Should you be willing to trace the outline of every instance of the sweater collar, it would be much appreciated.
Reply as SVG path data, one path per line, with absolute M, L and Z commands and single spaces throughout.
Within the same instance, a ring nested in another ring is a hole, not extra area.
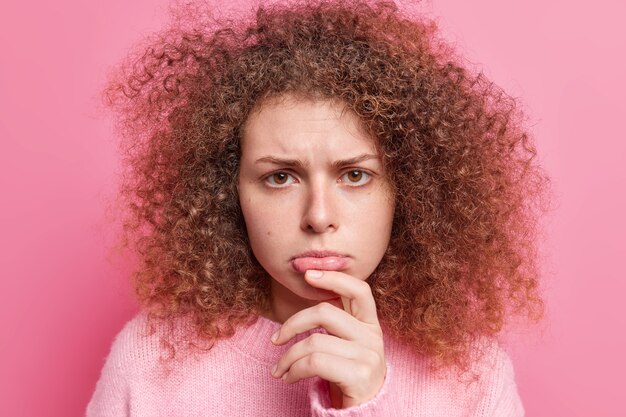
M 248 326 L 244 325 L 239 326 L 234 335 L 225 341 L 230 344 L 238 351 L 247 356 L 255 358 L 262 363 L 270 365 L 276 363 L 285 353 L 290 347 L 314 333 L 322 333 L 327 334 L 326 330 L 322 328 L 318 328 L 312 329 L 297 335 L 287 342 L 279 346 L 273 344 L 270 339 L 272 335 L 282 327 L 282 324 L 265 317 L 259 315 L 254 323 Z

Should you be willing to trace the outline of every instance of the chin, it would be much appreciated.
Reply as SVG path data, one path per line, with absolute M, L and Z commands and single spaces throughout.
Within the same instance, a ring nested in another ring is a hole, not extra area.
M 317 302 L 326 301 L 340 296 L 332 291 L 316 288 L 303 281 L 300 282 L 304 285 L 300 285 L 292 290 L 293 293 L 301 298 L 311 301 L 319 301 Z M 303 280 L 305 279 L 302 276 L 299 277 Z
M 315 289 L 314 287 L 313 291 L 309 291 L 302 297 L 312 301 L 327 301 L 339 297 L 339 295 L 331 291 L 320 289 Z

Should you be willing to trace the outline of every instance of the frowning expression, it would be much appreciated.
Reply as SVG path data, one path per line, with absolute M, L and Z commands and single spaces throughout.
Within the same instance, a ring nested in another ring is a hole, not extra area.
M 241 146 L 241 157 L 239 179 L 239 196 L 252 251 L 259 262 L 272 278 L 272 302 L 287 305 L 295 312 L 337 295 L 313 287 L 306 283 L 303 276 L 305 269 L 336 269 L 365 281 L 381 261 L 389 242 L 394 210 L 394 199 L 373 139 L 361 128 L 359 119 L 353 112 L 345 111 L 340 103 L 328 101 L 311 101 L 285 96 L 280 100 L 267 101 L 251 115 L 245 126 Z

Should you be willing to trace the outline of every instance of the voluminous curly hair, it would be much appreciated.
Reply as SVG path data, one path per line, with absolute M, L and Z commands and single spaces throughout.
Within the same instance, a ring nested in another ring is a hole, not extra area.
M 248 324 L 269 305 L 269 279 L 251 252 L 238 199 L 237 186 L 242 128 L 250 113 L 264 100 L 290 94 L 306 98 L 339 100 L 359 116 L 365 129 L 377 139 L 385 168 L 397 197 L 391 240 L 386 255 L 369 279 L 381 323 L 389 333 L 440 365 L 456 365 L 466 370 L 474 341 L 498 334 L 510 315 L 523 315 L 535 321 L 543 315 L 536 247 L 539 215 L 549 180 L 536 161 L 536 151 L 517 102 L 479 72 L 472 73 L 449 45 L 438 38 L 436 23 L 421 17 L 404 15 L 392 2 L 338 0 L 265 5 L 246 17 L 216 19 L 207 5 L 182 6 L 170 26 L 152 37 L 113 72 L 104 95 L 118 117 L 125 170 L 119 194 L 126 209 L 122 247 L 135 247 L 141 262 L 133 277 L 136 295 L 152 321 L 172 322 L 172 318 L 189 317 L 196 332 L 190 344 L 194 346 L 231 336 L 237 325 Z

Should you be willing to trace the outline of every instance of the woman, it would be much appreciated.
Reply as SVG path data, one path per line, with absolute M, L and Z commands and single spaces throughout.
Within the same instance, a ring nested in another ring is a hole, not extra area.
M 88 408 L 88 415 L 232 415 L 401 416 L 426 415 L 523 416 L 511 361 L 496 340 L 508 316 L 523 313 L 536 320 L 542 313 L 533 237 L 536 225 L 535 203 L 540 202 L 547 180 L 533 160 L 536 152 L 513 101 L 481 75 L 471 75 L 436 34 L 434 23 L 405 17 L 391 2 L 323 1 L 260 7 L 255 16 L 220 23 L 203 17 L 201 9 L 182 9 L 179 20 L 121 68 L 106 90 L 111 103 L 119 113 L 129 171 L 121 190 L 130 210 L 125 244 L 136 243 L 142 262 L 133 282 L 144 310 L 119 333 Z

